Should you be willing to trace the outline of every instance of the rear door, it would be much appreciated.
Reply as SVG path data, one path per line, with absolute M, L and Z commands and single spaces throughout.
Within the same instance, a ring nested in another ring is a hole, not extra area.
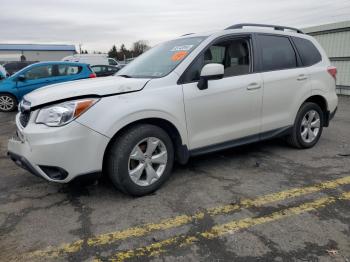
M 54 76 L 53 81 L 54 83 L 58 83 L 76 80 L 89 77 L 88 76 L 88 74 L 82 74 L 83 68 L 81 65 L 60 64 L 56 65 L 55 64 L 53 75 Z
M 263 82 L 263 96 L 262 123 L 261 132 L 274 131 L 288 127 L 294 123 L 295 114 L 304 98 L 310 94 L 311 90 L 308 79 L 309 75 L 307 69 L 301 66 L 300 59 L 292 42 L 289 36 L 270 34 L 257 34 L 256 37 L 258 44 L 258 49 L 260 53 L 259 70 L 262 74 Z

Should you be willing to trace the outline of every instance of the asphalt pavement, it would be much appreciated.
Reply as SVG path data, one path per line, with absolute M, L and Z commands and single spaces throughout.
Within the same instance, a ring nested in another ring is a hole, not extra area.
M 138 198 L 129 197 L 115 190 L 107 178 L 91 185 L 76 183 L 65 185 L 50 183 L 34 176 L 16 166 L 6 155 L 8 138 L 15 132 L 14 113 L 0 113 L 0 261 L 245 261 L 350 261 L 350 97 L 340 97 L 338 111 L 329 128 L 325 128 L 321 139 L 313 149 L 299 150 L 288 147 L 280 138 L 193 158 L 184 166 L 177 165 L 171 178 L 160 190 L 151 195 Z

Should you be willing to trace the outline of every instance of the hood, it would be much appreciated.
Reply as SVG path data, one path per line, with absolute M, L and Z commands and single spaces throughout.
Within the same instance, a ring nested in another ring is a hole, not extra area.
M 24 96 L 24 99 L 31 103 L 31 107 L 33 107 L 44 104 L 69 98 L 84 96 L 104 96 L 123 93 L 131 92 L 141 90 L 146 84 L 150 79 L 131 78 L 127 78 L 116 76 L 111 76 L 111 77 L 88 79 L 74 81 L 51 85 L 38 89 Z

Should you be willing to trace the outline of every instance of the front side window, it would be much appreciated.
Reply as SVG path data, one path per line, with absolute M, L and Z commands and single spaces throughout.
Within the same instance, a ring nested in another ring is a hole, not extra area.
M 199 81 L 201 71 L 204 65 L 211 63 L 218 63 L 224 65 L 224 77 L 229 77 L 247 74 L 250 72 L 250 65 L 251 61 L 249 49 L 249 41 L 246 39 L 234 39 L 230 40 L 226 40 L 218 42 L 211 46 L 202 54 L 198 57 L 196 59 L 186 71 L 183 76 L 183 82 L 187 83 Z
M 38 66 L 33 68 L 29 70 L 25 73 L 25 76 L 27 80 L 34 80 L 44 78 L 52 77 L 53 75 L 53 66 L 51 65 L 46 65 L 44 66 Z
M 281 36 L 263 35 L 258 36 L 260 46 L 262 62 L 262 71 L 268 71 L 288 69 L 297 67 L 297 63 L 296 54 L 288 37 Z
M 188 56 L 206 37 L 187 37 L 189 38 L 178 39 L 167 42 L 160 44 L 153 48 L 149 50 L 133 61 L 120 70 L 117 75 L 124 75 L 129 77 L 142 78 L 157 78 L 162 77 L 168 74 Z

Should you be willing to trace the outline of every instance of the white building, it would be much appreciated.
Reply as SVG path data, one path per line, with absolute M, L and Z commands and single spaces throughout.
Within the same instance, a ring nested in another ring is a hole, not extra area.
M 39 44 L 0 44 L 0 61 L 4 62 L 15 61 L 20 61 L 24 56 L 26 61 L 57 61 L 62 59 L 63 57 L 75 54 L 76 50 L 74 45 L 69 45 Z
M 333 65 L 337 67 L 338 72 L 337 77 L 337 90 L 339 94 L 343 94 L 350 95 L 350 21 L 346 21 L 335 23 L 322 25 L 303 29 L 304 32 L 314 37 L 322 46 L 325 50 Z

